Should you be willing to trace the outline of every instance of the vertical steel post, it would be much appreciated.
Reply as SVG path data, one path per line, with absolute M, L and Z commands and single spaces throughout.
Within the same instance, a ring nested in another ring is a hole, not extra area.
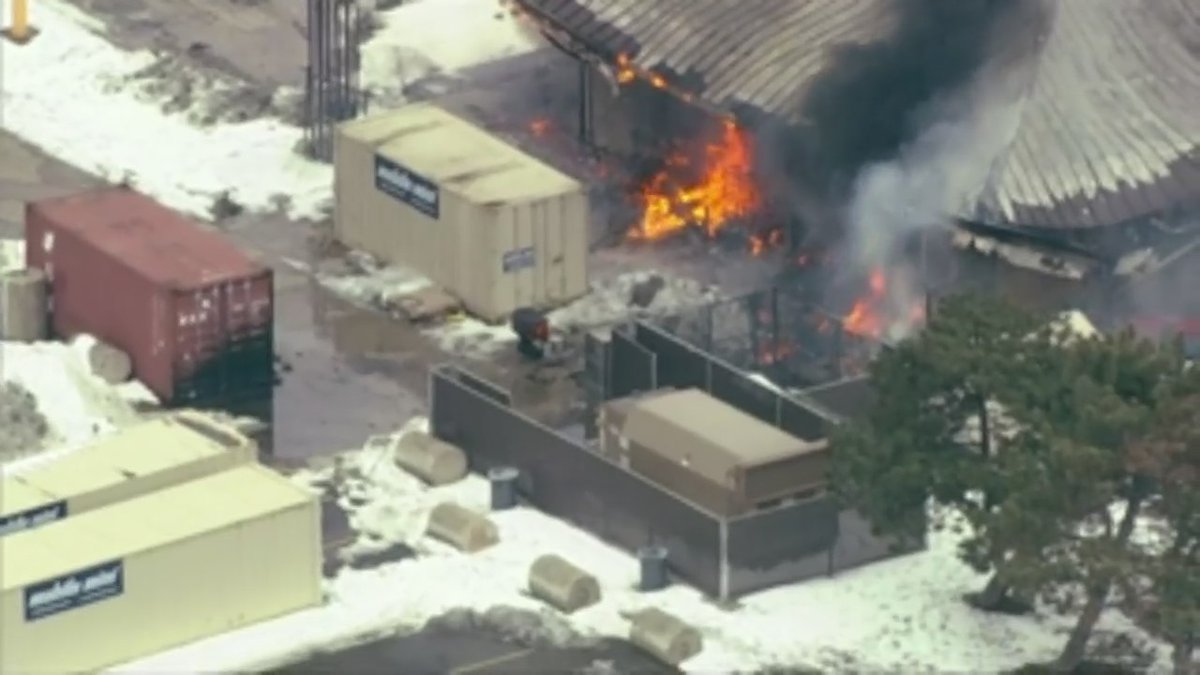
M 16 44 L 25 44 L 37 35 L 37 31 L 29 22 L 29 0 L 11 0 L 11 18 L 10 25 L 3 32 L 4 36 L 10 41 Z

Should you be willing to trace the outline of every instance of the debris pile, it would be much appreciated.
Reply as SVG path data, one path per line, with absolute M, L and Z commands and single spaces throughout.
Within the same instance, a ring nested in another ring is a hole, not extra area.
M 50 430 L 47 420 L 38 410 L 37 402 L 33 394 L 18 384 L 11 382 L 0 383 L 0 429 L 4 429 L 0 436 L 0 462 L 5 462 L 25 456 L 41 450 Z

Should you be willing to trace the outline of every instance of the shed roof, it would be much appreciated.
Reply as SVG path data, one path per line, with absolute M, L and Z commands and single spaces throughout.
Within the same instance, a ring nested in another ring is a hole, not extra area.
M 0 487 L 0 518 L 58 501 L 56 497 L 36 487 L 7 476 Z
M 121 187 L 109 187 L 66 196 L 30 202 L 27 208 L 60 229 L 84 240 L 91 246 L 122 263 L 136 273 L 160 285 L 187 289 L 254 275 L 267 271 L 266 267 L 252 259 L 222 235 L 207 229 L 139 192 Z
M 232 450 L 168 416 L 143 422 L 105 437 L 54 462 L 39 465 L 19 475 L 5 476 L 1 489 L 3 493 L 3 515 L 63 499 L 67 499 L 124 482 L 138 476 L 154 474 Z M 15 506 L 40 493 L 43 501 L 20 507 Z M 14 507 L 10 511 L 9 490 L 23 497 L 13 497 Z
M 373 146 L 377 154 L 395 162 L 433 182 L 443 189 L 459 195 L 476 204 L 523 203 L 582 190 L 579 182 L 483 129 L 433 103 L 417 103 L 342 124 L 340 131 L 346 138 Z
M 1112 225 L 1200 200 L 1200 55 L 1200 4 L 1189 0 L 1053 0 L 1052 22 L 1037 67 L 1029 70 L 1028 94 L 1014 140 L 995 167 L 984 197 L 957 215 L 965 218 L 1055 229 Z M 897 0 L 662 0 L 516 0 L 530 14 L 610 62 L 623 53 L 641 67 L 701 83 L 692 91 L 709 103 L 730 111 L 745 104 L 781 118 L 798 121 L 813 86 L 844 47 L 886 41 L 899 26 L 902 3 Z
M 826 446 L 822 443 L 811 443 L 792 436 L 733 407 L 698 389 L 686 389 L 647 396 L 634 402 L 625 420 L 623 432 L 654 453 L 681 463 L 713 481 L 724 483 L 735 469 L 757 466 L 820 450 Z
M 316 496 L 260 465 L 243 466 L 30 530 L 25 530 L 6 537 L 0 551 L 0 584 L 6 590 L 53 578 L 109 560 L 120 559 L 165 545 L 316 501 Z

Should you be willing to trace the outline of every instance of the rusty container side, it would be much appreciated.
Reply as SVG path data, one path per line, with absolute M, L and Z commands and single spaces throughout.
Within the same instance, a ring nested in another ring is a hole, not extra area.
M 116 257 L 99 254 L 90 241 L 62 219 L 68 215 L 46 202 L 36 202 L 27 205 L 25 234 L 27 267 L 40 270 L 46 275 L 50 312 L 50 328 L 53 335 L 66 339 L 81 333 L 89 333 L 129 354 L 134 366 L 135 376 L 160 396 L 164 377 L 154 356 L 154 336 L 162 322 L 153 312 L 164 303 L 162 292 L 138 276 L 135 270 L 125 265 Z
M 176 405 L 219 403 L 228 397 L 246 392 L 269 390 L 273 381 L 273 275 L 271 269 L 263 268 L 252 276 L 231 279 L 195 289 L 178 289 L 172 295 L 172 390 L 169 401 Z
M 125 188 L 107 188 L 27 205 L 27 265 L 44 270 L 50 282 L 54 333 L 66 338 L 86 331 L 127 352 L 133 362 L 135 375 L 166 404 L 185 404 L 214 399 L 244 386 L 257 385 L 272 368 L 273 346 L 272 271 L 249 257 L 221 235 L 208 230 L 143 195 Z

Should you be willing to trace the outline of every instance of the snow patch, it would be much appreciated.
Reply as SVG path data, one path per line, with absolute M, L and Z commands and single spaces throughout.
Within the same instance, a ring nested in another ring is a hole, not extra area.
M 382 27 L 362 46 L 362 80 L 367 87 L 385 101 L 402 97 L 406 87 L 432 76 L 456 76 L 466 69 L 492 61 L 531 52 L 545 45 L 544 40 L 521 24 L 498 0 L 416 0 L 382 12 L 378 16 Z
M 673 275 L 661 270 L 641 270 L 619 274 L 592 282 L 586 295 L 547 314 L 555 330 L 568 333 L 612 327 L 636 318 L 651 318 L 665 316 L 714 302 L 723 297 L 717 288 L 687 277 Z M 322 273 L 317 275 L 318 281 L 338 295 L 361 306 L 384 310 L 395 305 L 394 300 L 432 285 L 431 281 L 421 273 L 404 266 L 382 265 L 363 253 L 353 252 L 346 259 L 352 271 L 348 273 Z M 507 323 L 491 324 L 466 316 L 459 316 L 425 332 L 448 352 L 484 357 L 513 342 L 515 337 Z M 662 280 L 652 298 L 642 306 L 634 300 L 635 289 L 653 279 Z
M 0 274 L 11 271 L 19 270 L 25 268 L 25 253 L 23 240 L 0 239 Z
M 53 451 L 16 460 L 3 465 L 5 472 L 14 471 L 59 456 L 68 449 L 75 448 L 111 431 L 136 421 L 140 418 L 124 395 L 144 396 L 144 387 L 132 384 L 117 389 L 89 373 L 74 351 L 67 345 L 53 342 L 25 343 L 1 342 L 0 347 L 0 381 L 16 384 L 31 394 L 37 403 L 37 410 L 49 426 L 49 432 L 41 445 Z
M 18 49 L 7 49 L 3 61 L 3 104 L 5 128 L 61 160 L 114 182 L 126 179 L 142 191 L 169 206 L 196 217 L 207 218 L 214 199 L 226 191 L 238 204 L 251 211 L 274 211 L 281 195 L 287 195 L 292 217 L 320 217 L 331 195 L 331 168 L 299 157 L 293 150 L 302 138 L 302 130 L 272 118 L 200 128 L 190 123 L 186 113 L 163 114 L 163 101 L 150 100 L 142 88 L 121 86 L 154 65 L 158 57 L 146 51 L 127 52 L 111 44 L 62 0 L 45 0 L 31 5 L 32 20 L 46 36 Z
M 326 584 L 327 602 L 324 606 L 189 645 L 123 666 L 114 672 L 230 671 L 259 670 L 301 660 L 309 653 L 399 632 L 413 631 L 450 612 L 473 610 L 480 614 L 497 608 L 551 615 L 525 591 L 529 565 L 541 554 L 557 552 L 597 576 L 603 589 L 603 601 L 564 620 L 581 639 L 627 636 L 629 614 L 653 606 L 686 618 L 704 634 L 705 651 L 684 665 L 687 672 L 745 672 L 769 668 L 822 668 L 832 672 L 1000 672 L 1029 662 L 1050 660 L 1061 647 L 1070 620 L 1052 616 L 1018 617 L 977 613 L 960 600 L 963 593 L 978 590 L 986 580 L 955 559 L 961 530 L 951 527 L 931 534 L 929 550 L 827 578 L 781 587 L 743 598 L 735 609 L 722 609 L 689 587 L 679 585 L 648 595 L 635 591 L 639 568 L 634 558 L 565 523 L 525 506 L 489 514 L 500 530 L 500 544 L 474 555 L 464 555 L 423 537 L 424 524 L 433 505 L 449 499 L 479 511 L 487 508 L 488 486 L 476 475 L 451 486 L 429 488 L 397 468 L 385 448 L 389 445 L 378 440 L 338 460 L 336 468 L 303 471 L 294 480 L 311 487 L 340 482 L 352 525 L 365 538 L 413 545 L 418 556 L 368 569 L 344 569 Z M 1110 612 L 1102 619 L 1100 631 L 1137 632 L 1118 615 Z M 407 429 L 425 428 L 424 420 L 416 420 Z
M 691 278 L 675 276 L 659 270 L 644 270 L 621 274 L 613 278 L 593 282 L 587 295 L 548 313 L 549 322 L 555 330 L 569 333 L 610 328 L 635 319 L 647 319 L 666 316 L 717 301 L 722 296 L 716 287 L 705 285 Z M 468 318 L 429 331 L 443 349 L 460 353 L 468 353 L 484 356 L 512 343 L 516 339 L 508 325 L 489 325 L 474 319 Z M 634 288 L 654 277 L 662 278 L 663 284 L 648 304 L 641 306 L 633 301 Z

